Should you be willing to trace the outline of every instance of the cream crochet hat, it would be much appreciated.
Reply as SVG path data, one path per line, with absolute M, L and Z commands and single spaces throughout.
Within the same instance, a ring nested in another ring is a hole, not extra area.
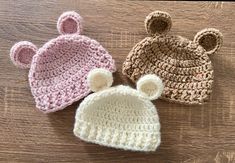
M 155 75 L 144 75 L 137 83 L 137 90 L 130 87 L 121 85 L 109 88 L 112 84 L 113 80 L 111 72 L 100 68 L 91 71 L 88 75 L 88 84 L 94 93 L 85 98 L 78 108 L 76 114 L 75 119 L 74 134 L 81 139 L 85 141 L 94 143 L 110 147 L 136 151 L 155 151 L 160 143 L 160 127 L 159 118 L 155 107 L 151 101 L 158 98 L 161 94 L 163 90 L 163 84 L 160 78 Z

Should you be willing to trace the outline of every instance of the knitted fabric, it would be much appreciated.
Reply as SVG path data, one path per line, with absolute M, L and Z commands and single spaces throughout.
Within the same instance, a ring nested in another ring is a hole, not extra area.
M 142 75 L 149 74 L 156 74 L 163 80 L 165 87 L 163 92 L 161 98 L 171 101 L 186 104 L 201 104 L 206 101 L 207 101 L 212 91 L 213 75 L 213 67 L 209 55 L 213 54 L 219 50 L 222 44 L 222 34 L 217 29 L 209 28 L 203 30 L 197 33 L 193 41 L 186 39 L 188 38 L 166 34 L 170 29 L 172 24 L 170 15 L 167 12 L 156 11 L 151 13 L 146 17 L 145 24 L 146 30 L 151 36 L 144 39 L 135 45 L 127 57 L 123 65 L 123 73 L 135 83 Z
M 86 81 L 87 75 L 89 71 L 95 68 L 105 68 L 112 72 L 116 69 L 114 61 L 108 53 L 97 41 L 80 34 L 82 30 L 82 19 L 79 14 L 72 12 L 65 12 L 59 17 L 57 24 L 58 31 L 62 34 L 56 38 L 49 41 L 47 43 L 37 50 L 35 45 L 26 41 L 19 42 L 12 47 L 10 54 L 11 59 L 15 65 L 21 68 L 30 68 L 29 73 L 29 82 L 32 94 L 35 99 L 37 108 L 46 113 L 57 111 L 62 109 L 76 101 L 88 95 L 90 91 Z
M 159 118 L 155 107 L 150 100 L 149 96 L 145 93 L 140 91 L 145 89 L 140 89 L 136 90 L 127 86 L 120 85 L 112 88 L 105 88 L 101 87 L 97 92 L 92 94 L 85 98 L 78 108 L 75 117 L 74 134 L 81 139 L 85 141 L 105 146 L 127 150 L 140 151 L 155 151 L 160 144 L 160 127 Z M 160 95 L 163 87 L 160 79 L 155 76 L 145 76 L 141 82 L 138 88 L 141 88 L 147 82 L 153 82 L 158 84 L 157 94 Z M 97 78 L 94 79 L 98 82 L 102 81 Z M 92 72 L 93 75 L 100 72 Z M 108 80 L 102 80 L 108 83 Z M 158 97 L 156 95 L 154 99 Z M 150 90 L 149 88 L 145 90 Z

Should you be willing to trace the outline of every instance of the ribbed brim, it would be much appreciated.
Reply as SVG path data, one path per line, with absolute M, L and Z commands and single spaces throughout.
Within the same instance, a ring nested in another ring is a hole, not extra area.
M 74 130 L 74 134 L 81 139 L 88 142 L 95 143 L 101 145 L 117 148 L 126 150 L 141 151 L 155 151 L 158 146 L 159 146 L 161 141 L 160 132 L 155 133 L 139 132 L 131 132 L 123 131 L 115 129 L 108 128 L 95 126 L 83 121 L 77 120 L 75 124 Z

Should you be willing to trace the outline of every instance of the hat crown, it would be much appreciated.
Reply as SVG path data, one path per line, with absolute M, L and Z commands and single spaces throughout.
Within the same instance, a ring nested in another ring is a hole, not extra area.
M 77 136 L 81 139 L 90 142 L 106 146 L 128 150 L 141 151 L 155 151 L 160 144 L 161 140 L 160 135 L 160 127 L 159 118 L 155 107 L 149 99 L 138 91 L 130 87 L 121 85 L 116 87 L 108 88 L 98 92 L 92 94 L 85 98 L 77 110 L 75 118 L 74 133 Z
M 222 47 L 222 35 L 219 30 L 212 28 L 207 28 L 200 31 L 196 34 L 193 40 L 188 39 L 181 36 L 169 34 L 171 28 L 173 23 L 170 14 L 160 11 L 154 11 L 147 16 L 145 20 L 145 27 L 147 32 L 150 36 L 145 38 L 134 46 L 128 55 L 123 65 L 123 74 L 129 77 L 132 81 L 137 82 L 142 75 L 149 74 L 156 74 L 163 80 L 165 87 L 161 98 L 176 102 L 188 104 L 200 104 L 208 100 L 209 95 L 212 91 L 213 75 L 213 67 L 209 55 L 214 54 Z
M 99 42 L 84 35 L 81 36 L 83 19 L 79 14 L 73 11 L 62 13 L 57 22 L 57 28 L 60 34 L 58 37 L 50 40 L 38 49 L 33 43 L 26 41 L 21 41 L 13 46 L 10 53 L 11 59 L 15 65 L 21 68 L 30 68 L 29 73 L 29 81 L 32 93 L 35 99 L 37 108 L 46 113 L 58 111 L 89 94 L 90 90 L 86 82 L 86 79 L 89 71 L 95 68 L 104 68 L 113 73 L 116 69 L 115 62 L 107 51 Z

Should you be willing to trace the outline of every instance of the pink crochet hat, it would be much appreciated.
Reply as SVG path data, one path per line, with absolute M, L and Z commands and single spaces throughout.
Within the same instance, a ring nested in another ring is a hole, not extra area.
M 89 71 L 95 68 L 103 68 L 108 70 L 113 73 L 116 69 L 114 61 L 107 51 L 96 41 L 80 34 L 82 30 L 82 18 L 78 13 L 71 11 L 62 14 L 59 18 L 57 24 L 57 29 L 61 35 L 49 41 L 39 49 L 33 44 L 27 41 L 22 41 L 16 44 L 11 48 L 10 57 L 13 63 L 20 68 L 30 68 L 29 73 L 29 82 L 32 94 L 35 99 L 37 108 L 45 113 L 54 112 L 62 109 L 76 101 L 88 95 L 90 91 L 86 79 Z

